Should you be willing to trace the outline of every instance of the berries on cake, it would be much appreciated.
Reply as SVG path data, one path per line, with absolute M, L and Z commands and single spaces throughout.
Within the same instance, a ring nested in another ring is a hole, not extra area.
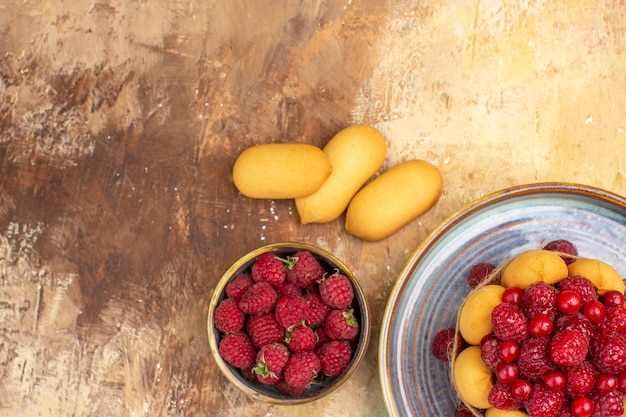
M 456 410 L 456 416 L 514 417 L 527 415 L 533 417 L 617 417 L 626 415 L 624 408 L 626 388 L 626 310 L 624 306 L 624 280 L 612 266 L 600 260 L 580 257 L 574 244 L 564 238 L 550 242 L 541 248 L 524 252 L 498 266 L 482 263 L 474 264 L 467 277 L 471 291 L 460 307 L 456 328 L 441 329 L 432 342 L 432 354 L 439 359 L 450 362 L 452 382 L 461 400 Z

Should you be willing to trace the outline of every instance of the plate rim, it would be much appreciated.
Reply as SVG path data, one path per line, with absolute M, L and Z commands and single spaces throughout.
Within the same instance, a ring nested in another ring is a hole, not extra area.
M 397 404 L 391 393 L 391 382 L 389 377 L 388 354 L 390 341 L 388 337 L 398 300 L 407 284 L 412 272 L 423 257 L 428 253 L 429 249 L 453 227 L 468 216 L 481 210 L 491 204 L 516 197 L 541 193 L 554 194 L 571 194 L 601 199 L 613 205 L 622 206 L 626 211 L 626 198 L 618 194 L 592 185 L 570 182 L 539 182 L 512 186 L 489 193 L 461 207 L 440 223 L 421 241 L 405 263 L 390 291 L 381 321 L 378 345 L 378 356 L 379 378 L 383 396 L 387 410 L 390 416 L 400 416 Z

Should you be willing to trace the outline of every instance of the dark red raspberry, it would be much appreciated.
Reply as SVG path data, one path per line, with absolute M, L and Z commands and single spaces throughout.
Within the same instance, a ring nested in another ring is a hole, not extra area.
M 590 301 L 594 301 L 598 299 L 597 293 L 592 283 L 586 278 L 577 275 L 567 277 L 561 281 L 557 284 L 557 288 L 559 291 L 572 290 L 578 292 L 581 297 L 583 305 Z
M 481 357 L 484 363 L 494 372 L 496 372 L 497 368 L 500 364 L 504 362 L 499 353 L 500 351 L 501 341 L 492 335 L 486 335 L 481 341 L 480 345 L 481 353 Z
M 572 315 L 559 315 L 555 323 L 554 329 L 556 332 L 566 330 L 576 330 L 582 333 L 588 341 L 595 335 L 594 325 L 588 318 L 581 313 L 576 313 Z
M 541 313 L 547 315 L 550 319 L 555 320 L 558 310 L 556 306 L 557 291 L 553 286 L 542 283 L 538 283 L 532 285 L 525 290 L 521 300 L 520 309 L 529 320 L 533 318 L 536 314 Z
M 556 369 L 549 356 L 549 350 L 550 338 L 530 338 L 521 343 L 520 349 L 520 353 L 517 359 L 519 369 L 520 377 L 527 379 L 533 382 L 541 380 L 544 373 L 548 370 Z
M 330 341 L 316 350 L 316 353 L 320 361 L 322 373 L 329 376 L 336 376 L 342 374 L 348 366 L 351 360 L 353 352 L 351 345 L 348 341 Z
M 324 322 L 324 328 L 327 335 L 331 340 L 352 340 L 358 335 L 359 329 L 359 325 L 358 321 L 354 315 L 352 310 L 338 310 L 336 309 L 329 312 Z
M 515 397 L 512 393 L 510 384 L 506 384 L 499 381 L 497 381 L 492 388 L 488 396 L 488 402 L 494 407 L 498 409 L 505 410 L 516 410 L 522 407 L 522 401 Z
M 624 412 L 624 394 L 621 392 L 616 390 L 611 392 L 602 394 L 596 391 L 592 392 L 589 397 L 593 402 L 595 407 L 594 412 L 591 416 L 594 417 L 614 417 L 622 416 Z
M 306 392 L 307 388 L 306 386 L 302 387 L 293 387 L 283 378 L 278 381 L 273 385 L 275 389 L 290 396 L 298 397 L 304 395 Z
M 529 415 L 533 417 L 558 417 L 565 401 L 565 397 L 562 391 L 553 391 L 547 388 L 541 381 L 535 384 L 532 394 L 524 403 L 524 405 Z
M 321 280 L 325 272 L 323 267 L 310 251 L 303 250 L 295 253 L 294 255 L 287 258 L 289 262 L 287 268 L 287 280 L 301 288 L 306 288 Z
M 287 331 L 287 334 L 285 340 L 290 350 L 295 353 L 314 350 L 317 342 L 317 338 L 313 329 L 303 324 L 302 325 L 298 325 Z
M 319 359 L 315 353 L 310 351 L 309 351 L 292 354 L 284 368 L 284 378 L 286 383 L 293 388 L 305 388 L 309 386 L 317 375 L 321 368 L 321 365 Z
M 238 300 L 243 294 L 253 283 L 252 276 L 248 273 L 241 273 L 236 276 L 226 285 L 225 290 L 228 298 L 232 298 Z
M 230 333 L 220 340 L 218 349 L 223 359 L 228 363 L 234 367 L 243 369 L 251 367 L 254 363 L 256 354 L 256 351 L 249 337 L 244 333 Z
M 275 316 L 279 324 L 285 328 L 289 328 L 297 324 L 304 323 L 308 315 L 309 305 L 303 297 L 295 297 L 285 296 L 278 299 L 275 306 Z
M 603 333 L 593 339 L 590 344 L 590 351 L 592 355 L 592 363 L 598 371 L 603 372 L 618 374 L 626 369 L 626 340 L 624 337 L 614 333 Z
M 446 328 L 437 332 L 437 333 L 433 339 L 431 346 L 431 352 L 436 358 L 448 363 L 454 352 L 455 353 L 460 352 L 465 346 L 463 339 L 459 334 L 458 336 L 455 328 Z
M 334 308 L 339 309 L 343 309 L 348 307 L 351 305 L 354 295 L 352 284 L 346 276 L 337 272 L 324 279 L 319 285 L 319 293 L 324 302 Z
M 326 332 L 323 325 L 316 327 L 314 331 L 315 333 L 317 342 L 316 343 L 316 347 L 319 347 L 331 340 L 326 333 Z
M 246 330 L 252 341 L 255 347 L 260 348 L 267 344 L 284 341 L 285 335 L 285 329 L 276 321 L 274 313 L 272 312 L 249 317 L 246 324 Z
M 614 290 L 610 290 L 603 294 L 602 301 L 606 307 L 619 307 L 623 308 L 625 300 L 624 295 L 620 291 Z
M 245 313 L 241 311 L 238 305 L 237 300 L 229 298 L 226 298 L 219 303 L 214 312 L 214 322 L 215 326 L 219 331 L 227 333 L 234 333 L 240 331 L 243 327 L 245 319 Z
M 473 288 L 477 286 L 491 275 L 496 268 L 494 264 L 488 263 L 479 263 L 474 265 L 473 265 L 468 274 L 467 279 L 469 285 Z
M 581 363 L 587 355 L 589 346 L 588 342 L 584 335 L 580 332 L 575 330 L 565 330 L 554 334 L 550 343 L 549 351 L 551 360 L 557 365 L 562 367 L 575 365 Z
M 565 262 L 567 264 L 574 262 L 578 253 L 577 249 L 573 243 L 567 240 L 563 239 L 559 239 L 548 242 L 542 249 L 562 253 L 561 257 Z
M 589 393 L 594 389 L 596 380 L 595 372 L 596 372 L 592 364 L 586 360 L 579 364 L 563 368 L 564 373 L 567 381 L 564 391 L 568 396 L 585 395 Z
M 610 307 L 606 309 L 606 314 L 605 319 L 596 324 L 596 329 L 600 332 L 612 332 L 617 333 L 622 335 L 626 335 L 626 309 L 619 307 Z
M 244 313 L 254 315 L 252 314 L 266 313 L 272 311 L 275 305 L 277 298 L 277 294 L 273 287 L 268 283 L 264 281 L 255 283 L 249 287 L 239 300 L 238 306 Z
M 256 355 L 256 363 L 252 370 L 257 377 L 259 382 L 270 385 L 276 383 L 282 376 L 284 368 L 290 356 L 289 350 L 283 343 L 274 343 L 263 346 Z
M 302 292 L 301 288 L 297 287 L 296 285 L 289 282 L 285 282 L 282 284 L 274 287 L 276 291 L 279 298 L 285 296 L 298 297 L 302 296 Z
M 251 268 L 252 279 L 256 282 L 266 282 L 274 286 L 277 286 L 281 284 L 286 280 L 287 274 L 284 262 L 276 255 L 268 252 L 258 256 Z
M 317 291 L 312 291 L 307 293 L 304 297 L 308 304 L 308 314 L 306 319 L 306 323 L 311 326 L 316 326 L 322 323 L 328 313 L 332 308 L 327 304 L 323 301 L 321 297 Z
M 474 417 L 474 413 L 463 403 L 461 403 L 456 406 L 454 417 Z
M 500 303 L 493 309 L 491 317 L 494 335 L 500 340 L 513 340 L 519 342 L 523 341 L 529 336 L 528 329 L 528 321 L 520 309 L 508 303 Z

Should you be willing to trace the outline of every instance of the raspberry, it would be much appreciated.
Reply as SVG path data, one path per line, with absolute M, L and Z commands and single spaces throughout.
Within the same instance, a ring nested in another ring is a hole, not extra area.
M 233 367 L 243 369 L 251 367 L 254 363 L 256 354 L 256 351 L 249 337 L 243 333 L 234 333 L 226 335 L 220 342 L 218 349 L 223 359 Z
M 275 316 L 272 312 L 256 316 L 250 316 L 246 324 L 246 330 L 252 341 L 255 347 L 260 348 L 267 344 L 284 341 L 285 335 L 285 329 L 276 321 Z
M 311 252 L 305 250 L 294 253 L 296 254 L 287 258 L 288 262 L 287 280 L 299 287 L 305 288 L 310 286 L 316 282 L 321 280 L 325 272 L 319 261 L 315 258 Z
M 616 374 L 626 370 L 626 341 L 623 336 L 612 333 L 604 333 L 591 340 L 590 349 L 592 356 L 592 363 L 598 371 Z
M 308 314 L 306 319 L 306 323 L 311 326 L 315 326 L 321 324 L 324 320 L 329 311 L 332 309 L 329 305 L 324 302 L 321 297 L 317 291 L 308 292 L 304 297 L 308 304 Z
M 460 352 L 465 346 L 463 339 L 460 335 L 457 338 L 457 333 L 455 328 L 447 328 L 439 331 L 434 338 L 431 345 L 431 352 L 436 358 L 445 362 L 449 361 L 453 354 Z
M 513 340 L 519 342 L 525 340 L 528 336 L 528 321 L 520 309 L 508 303 L 500 303 L 493 309 L 491 317 L 493 328 L 493 332 L 496 337 L 501 340 Z
M 490 275 L 496 268 L 494 264 L 488 263 L 479 263 L 472 266 L 467 276 L 467 280 L 470 287 L 474 288 L 490 276 Z
M 606 307 L 623 307 L 625 301 L 624 294 L 616 290 L 610 290 L 603 294 L 602 301 Z
M 226 333 L 234 333 L 240 331 L 243 327 L 245 319 L 245 314 L 240 309 L 236 300 L 231 298 L 226 298 L 219 303 L 214 312 L 214 323 L 216 328 L 220 331 Z
M 501 410 L 516 410 L 522 407 L 522 401 L 518 399 L 512 394 L 511 389 L 511 385 L 507 384 L 497 381 L 492 388 L 488 396 L 488 402 L 494 407 Z
M 565 330 L 554 334 L 549 346 L 550 358 L 557 366 L 569 366 L 581 363 L 585 358 L 588 352 L 589 345 L 587 340 L 581 332 L 574 330 Z
M 275 316 L 279 324 L 285 328 L 289 328 L 297 324 L 304 322 L 308 315 L 308 309 L 309 309 L 307 301 L 302 297 L 292 297 L 286 296 L 278 299 L 275 306 Z
M 308 387 L 321 369 L 320 359 L 311 351 L 305 351 L 307 352 L 294 353 L 289 359 L 284 370 L 284 378 L 286 383 L 293 388 L 300 389 Z
M 287 276 L 287 272 L 284 264 L 281 259 L 272 253 L 267 252 L 258 256 L 251 268 L 252 279 L 256 282 L 266 282 L 274 286 L 278 286 L 284 282 Z
M 454 417 L 474 417 L 474 413 L 463 403 L 461 403 L 456 406 Z
M 592 417 L 603 417 L 622 416 L 624 412 L 624 394 L 616 390 L 605 394 L 602 394 L 595 391 L 590 394 L 589 397 L 593 402 L 595 407 Z
M 248 273 L 241 273 L 236 276 L 226 285 L 225 290 L 226 294 L 228 298 L 232 298 L 238 300 L 243 294 L 253 283 L 252 276 Z
M 578 292 L 581 297 L 583 305 L 591 301 L 594 301 L 598 299 L 598 296 L 594 287 L 591 282 L 586 278 L 577 275 L 575 276 L 570 276 L 565 278 L 557 284 L 557 288 L 559 291 L 572 290 Z
M 323 325 L 315 328 L 314 332 L 315 332 L 317 342 L 316 343 L 316 347 L 322 346 L 322 345 L 331 340 L 326 333 L 324 326 Z
M 567 240 L 563 239 L 559 239 L 548 242 L 542 249 L 562 253 L 561 257 L 567 265 L 577 260 L 575 258 L 578 254 L 577 249 L 573 243 Z
M 550 391 L 541 381 L 535 385 L 531 396 L 523 403 L 529 415 L 533 417 L 557 417 L 565 401 L 565 397 L 562 391 Z
M 294 387 L 289 384 L 285 379 L 281 379 L 275 383 L 274 386 L 278 391 L 286 394 L 292 396 L 301 396 L 305 394 L 307 388 L 306 386 L 302 387 Z
M 600 322 L 596 324 L 596 329 L 600 332 L 612 332 L 617 333 L 622 335 L 626 335 L 626 310 L 621 307 L 610 307 L 606 309 L 606 314 L 605 319 Z
M 320 361 L 322 374 L 323 373 L 328 376 L 337 376 L 344 372 L 350 362 L 353 352 L 350 343 L 346 341 L 330 341 L 316 350 L 316 353 Z
M 320 295 L 324 302 L 334 308 L 339 309 L 343 309 L 349 307 L 352 302 L 354 295 L 352 285 L 349 279 L 344 275 L 337 272 L 329 276 L 319 284 L 319 289 Z
M 554 320 L 558 311 L 556 306 L 557 290 L 550 285 L 542 283 L 532 285 L 525 290 L 522 298 L 520 307 L 525 316 L 530 320 L 537 314 L 540 313 L 547 315 L 550 319 Z
M 588 341 L 594 336 L 595 332 L 593 323 L 585 316 L 581 313 L 576 313 L 572 315 L 562 315 L 558 316 L 554 326 L 554 329 L 556 332 L 566 330 L 576 330 L 583 334 Z
M 290 350 L 294 353 L 313 350 L 316 346 L 317 338 L 313 329 L 303 324 L 294 327 L 290 330 L 288 330 L 285 340 Z
M 522 342 L 519 355 L 517 361 L 519 369 L 520 377 L 527 379 L 534 382 L 540 380 L 545 372 L 545 371 L 555 369 L 555 365 L 551 361 L 549 355 L 549 338 L 530 338 Z
M 582 363 L 575 365 L 563 368 L 564 373 L 567 381 L 564 391 L 568 396 L 582 395 L 586 395 L 594 389 L 596 379 L 595 374 L 595 370 L 590 362 L 584 360 Z
M 276 291 L 279 299 L 280 298 L 285 296 L 298 297 L 302 296 L 302 290 L 294 284 L 288 282 L 284 282 L 284 283 L 274 287 Z
M 290 356 L 290 353 L 287 347 L 281 343 L 273 343 L 264 346 L 259 350 L 256 356 L 256 364 L 252 370 L 256 375 L 259 382 L 270 385 L 276 383 L 282 376 L 283 370 Z
M 488 335 L 482 339 L 480 344 L 481 352 L 481 357 L 484 363 L 494 372 L 495 372 L 498 366 L 505 361 L 499 355 L 501 342 L 496 337 L 492 335 Z
M 336 309 L 329 312 L 324 322 L 325 331 L 328 337 L 333 340 L 349 340 L 353 339 L 358 335 L 359 329 L 359 324 L 353 313 L 353 310 L 338 310 Z
M 273 287 L 268 283 L 264 281 L 255 283 L 247 289 L 245 293 L 241 297 L 239 301 L 239 307 L 245 314 L 257 314 L 270 312 L 274 307 L 277 298 L 277 294 Z

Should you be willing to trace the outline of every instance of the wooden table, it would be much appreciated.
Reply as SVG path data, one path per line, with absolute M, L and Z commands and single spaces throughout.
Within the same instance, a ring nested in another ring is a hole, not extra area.
M 544 181 L 578 182 L 626 195 L 626 5 L 617 1 L 389 1 L 367 0 L 274 2 L 266 0 L 217 1 L 7 1 L 0 8 L 0 415 L 15 416 L 386 416 L 379 382 L 377 358 L 379 327 L 390 289 L 417 246 L 434 227 L 463 206 L 484 195 L 509 186 Z M 299 240 L 317 245 L 341 257 L 360 279 L 372 306 L 372 340 L 364 363 L 345 387 L 318 402 L 288 408 L 249 400 L 222 377 L 210 355 L 205 331 L 207 306 L 214 285 L 226 268 L 243 253 L 268 242 Z M 326 224 L 301 226 L 292 200 L 252 200 L 237 193 L 230 176 L 233 159 L 249 145 L 271 142 L 302 142 L 323 146 L 336 131 L 355 122 L 379 127 L 389 143 L 384 169 L 409 158 L 425 159 L 438 166 L 444 177 L 444 194 L 435 208 L 391 237 L 375 243 L 365 243 L 345 233 L 342 219 Z

